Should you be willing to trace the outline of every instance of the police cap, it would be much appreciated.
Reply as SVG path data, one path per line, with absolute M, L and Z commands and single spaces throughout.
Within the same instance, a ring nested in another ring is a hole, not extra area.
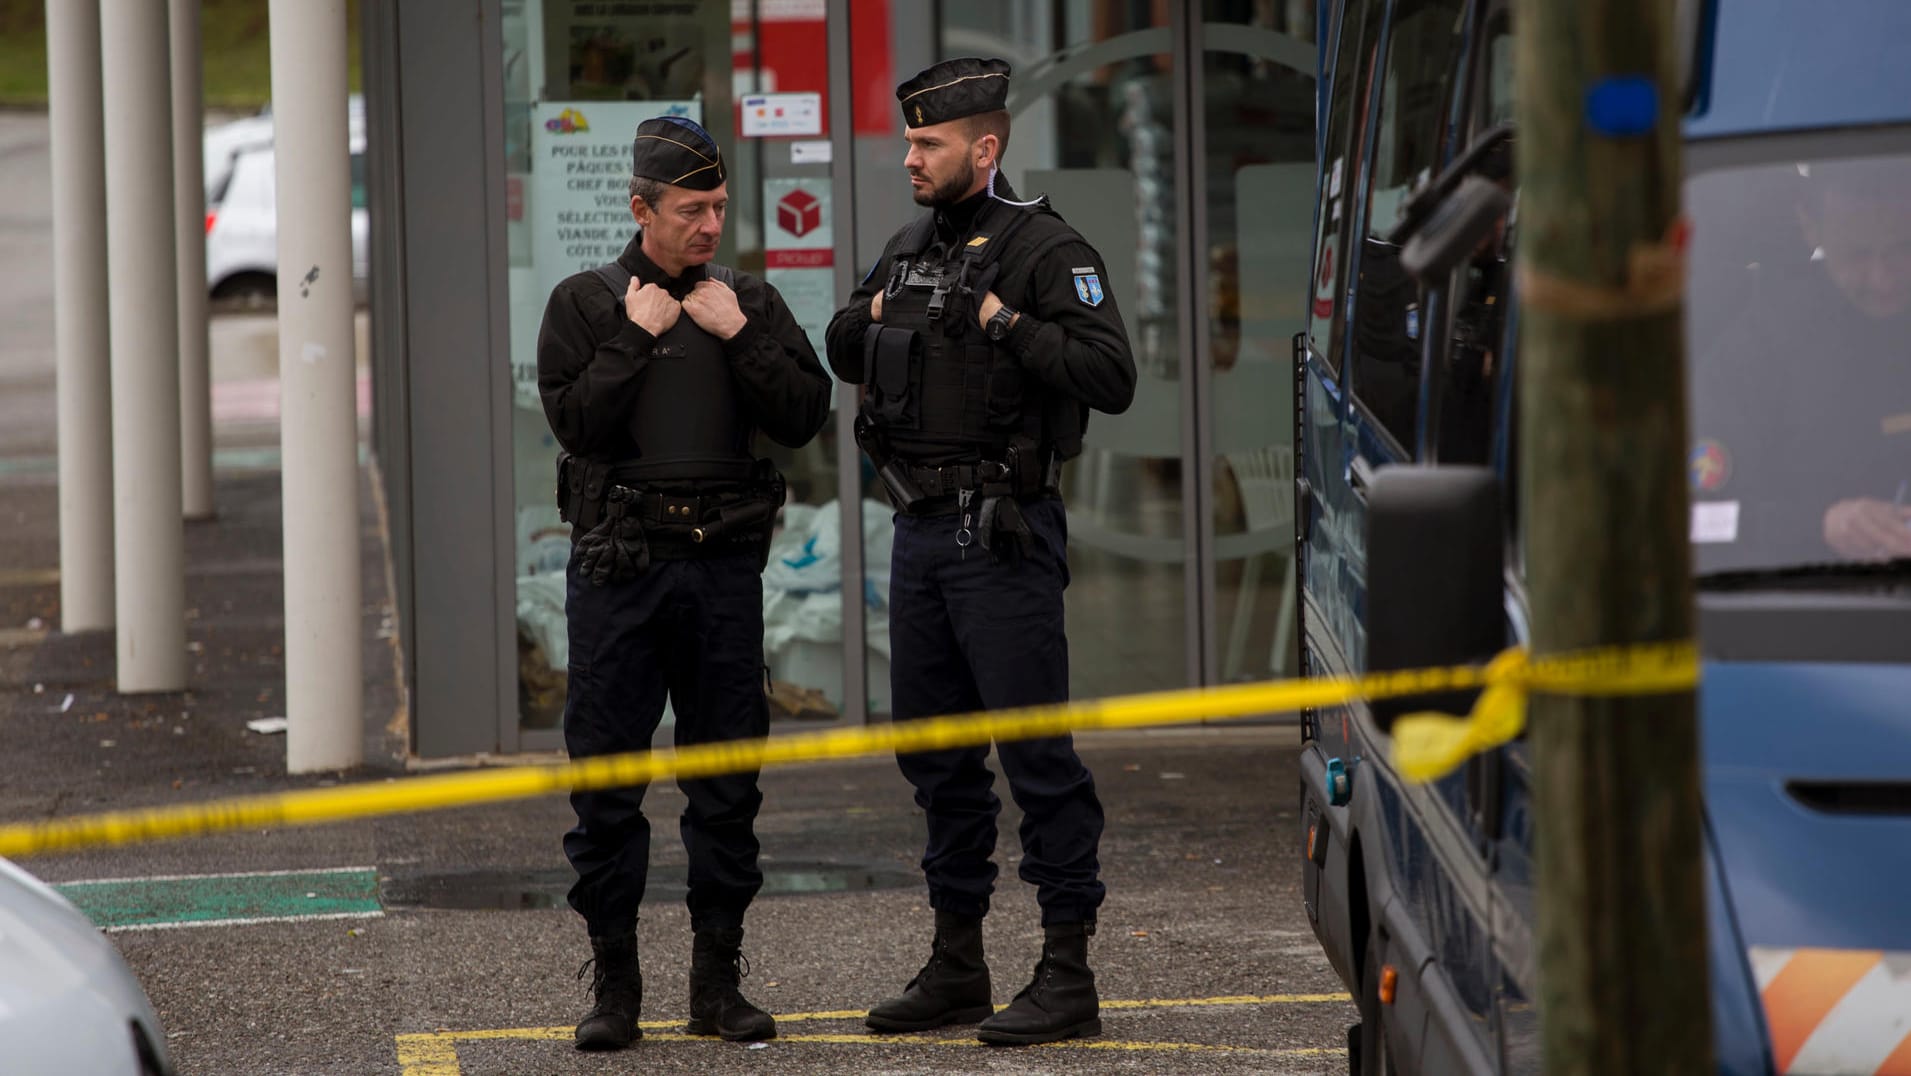
M 701 125 L 685 117 L 665 116 L 646 120 L 637 127 L 633 144 L 632 175 L 694 190 L 711 190 L 725 182 L 726 172 L 721 152 L 714 140 Z
M 929 126 L 968 116 L 1005 109 L 1011 68 L 1004 59 L 965 57 L 943 61 L 924 70 L 900 85 L 896 91 L 908 128 Z

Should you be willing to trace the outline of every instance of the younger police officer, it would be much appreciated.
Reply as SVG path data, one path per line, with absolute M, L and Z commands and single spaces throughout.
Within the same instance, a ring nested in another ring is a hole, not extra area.
M 630 207 L 640 229 L 615 263 L 562 280 L 549 299 L 538 341 L 539 388 L 548 419 L 568 457 L 560 468 L 560 500 L 575 535 L 566 588 L 570 655 L 564 738 L 573 759 L 649 748 L 669 695 L 678 745 L 764 736 L 769 728 L 762 667 L 761 568 L 784 487 L 774 468 L 751 452 L 757 429 L 792 448 L 808 442 L 826 421 L 832 387 L 811 346 L 774 287 L 713 263 L 728 203 L 722 154 L 704 129 L 689 120 L 659 117 L 640 124 L 634 139 Z M 773 1037 L 774 1020 L 739 994 L 743 915 L 761 885 L 753 823 L 762 798 L 754 773 L 679 782 L 689 802 L 679 824 L 688 855 L 692 949 L 689 1032 L 740 1040 Z M 645 786 L 571 795 L 578 821 L 563 843 L 578 876 L 569 901 L 586 920 L 595 963 L 594 1006 L 575 1031 L 579 1049 L 619 1049 L 637 1038 L 641 988 L 635 928 L 647 874 L 650 826 L 641 809 Z
M 890 239 L 878 264 L 828 326 L 827 357 L 840 378 L 865 386 L 857 433 L 898 510 L 891 567 L 892 698 L 895 719 L 1064 701 L 1069 687 L 1062 593 L 1067 582 L 1066 527 L 1058 483 L 1061 462 L 1079 453 L 1088 407 L 1117 414 L 1132 401 L 1137 373 L 1098 253 L 1043 202 L 1019 203 L 996 172 L 1009 137 L 1006 62 L 968 58 L 936 64 L 897 88 L 911 146 L 905 160 L 916 202 L 931 210 Z M 1032 983 L 996 1015 L 980 932 L 998 870 L 992 862 L 999 805 L 983 747 L 900 756 L 929 826 L 923 865 L 936 920 L 932 956 L 902 994 L 871 1009 L 865 1023 L 882 1032 L 981 1021 L 977 1037 L 994 1044 L 1036 1043 L 1099 1033 L 1098 1001 L 1086 949 L 1104 893 L 1096 854 L 1104 817 L 1090 776 L 1067 737 L 999 744 L 1011 792 L 1023 812 L 1021 878 L 1037 887 L 1045 938 Z

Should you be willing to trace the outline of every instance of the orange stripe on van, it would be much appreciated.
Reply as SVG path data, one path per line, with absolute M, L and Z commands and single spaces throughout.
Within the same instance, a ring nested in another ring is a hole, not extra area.
M 1905 1037 L 1875 1072 L 1875 1076 L 1911 1076 L 1911 1032 Z
M 1878 951 L 1798 949 L 1762 993 L 1778 1072 L 1786 1072 L 1817 1026 L 1854 985 L 1883 959 Z

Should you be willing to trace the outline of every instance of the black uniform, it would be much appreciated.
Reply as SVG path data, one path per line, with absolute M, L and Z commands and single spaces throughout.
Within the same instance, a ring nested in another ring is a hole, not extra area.
M 1060 462 L 1079 453 L 1088 407 L 1117 414 L 1131 403 L 1137 377 L 1126 334 L 1097 252 L 1046 205 L 1023 206 L 998 178 L 994 188 L 902 228 L 827 330 L 828 361 L 839 377 L 866 386 L 858 434 L 898 508 L 891 567 L 891 683 L 895 719 L 1065 701 L 1069 684 L 1062 595 L 1068 581 L 1065 517 L 1058 487 Z M 1044 924 L 1092 922 L 1104 895 L 1096 854 L 1104 816 L 1090 776 L 1067 737 L 999 745 L 1012 794 L 1023 811 L 1021 878 L 1037 886 Z M 985 747 L 900 756 L 899 762 L 929 820 L 924 864 L 932 908 L 971 917 L 986 914 L 997 870 L 992 860 L 999 809 Z M 976 320 L 979 305 L 990 290 L 1021 317 L 1003 339 L 993 342 Z M 879 290 L 884 294 L 881 324 L 872 323 L 869 307 Z
M 660 339 L 626 319 L 622 273 L 662 286 L 680 301 L 707 272 L 700 266 L 671 279 L 642 252 L 639 234 L 613 266 L 561 281 L 550 297 L 538 342 L 539 387 L 552 430 L 569 454 L 565 502 L 576 543 L 568 570 L 569 692 L 563 726 L 572 758 L 648 749 L 669 695 L 678 745 L 763 736 L 769 727 L 762 672 L 761 566 L 783 485 L 773 469 L 750 452 L 757 429 L 789 447 L 806 443 L 826 422 L 832 388 L 805 335 L 774 288 L 754 277 L 725 270 L 749 323 L 728 342 L 704 332 L 686 312 Z M 689 802 L 680 825 L 689 860 L 689 906 L 695 931 L 735 929 L 761 883 L 753 821 L 761 800 L 754 773 L 680 782 Z M 627 933 L 634 925 L 647 876 L 650 827 L 641 810 L 644 787 L 572 794 L 578 821 L 563 843 L 579 877 L 569 896 L 594 936 Z

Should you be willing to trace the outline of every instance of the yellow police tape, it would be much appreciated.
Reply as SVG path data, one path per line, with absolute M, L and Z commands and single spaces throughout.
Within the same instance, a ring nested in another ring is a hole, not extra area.
M 1447 772 L 1471 755 L 1512 739 L 1524 725 L 1524 698 L 1529 691 L 1578 696 L 1644 695 L 1691 689 L 1699 680 L 1696 645 L 1686 642 L 1607 648 L 1531 659 L 1521 648 L 1507 651 L 1488 664 L 1192 689 L 624 754 L 559 763 L 473 771 L 0 826 L 0 856 L 12 858 L 85 847 L 125 844 L 243 829 L 315 824 L 644 784 L 668 778 L 699 778 L 804 763 L 979 745 L 995 741 L 1049 737 L 1077 731 L 1159 726 L 1259 715 L 1368 700 L 1485 688 L 1469 717 L 1412 713 L 1394 726 L 1395 763 L 1410 780 L 1428 780 Z

